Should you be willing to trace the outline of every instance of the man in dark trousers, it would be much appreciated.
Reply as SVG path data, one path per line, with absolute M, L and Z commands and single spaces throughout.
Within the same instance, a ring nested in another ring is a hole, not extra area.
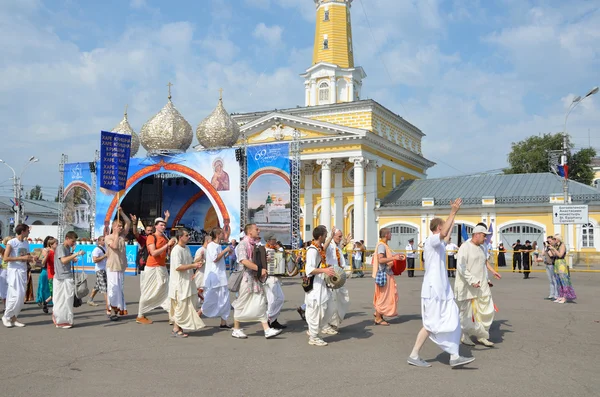
M 518 265 L 519 273 L 521 273 L 522 256 L 520 251 L 521 251 L 523 247 L 521 244 L 519 239 L 512 245 L 513 253 L 513 271 L 514 273 Z
M 414 238 L 411 238 L 408 240 L 408 244 L 405 248 L 407 261 L 408 277 L 413 277 L 414 275 L 415 255 Z
M 533 253 L 533 248 L 530 241 L 528 239 L 523 247 L 522 245 L 521 248 L 522 252 L 521 254 L 522 256 L 524 279 L 528 279 L 530 274 L 531 259 L 532 251 Z

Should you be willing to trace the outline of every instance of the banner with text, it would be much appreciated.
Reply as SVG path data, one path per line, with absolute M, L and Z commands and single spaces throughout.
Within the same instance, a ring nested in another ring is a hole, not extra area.
M 261 230 L 261 235 L 264 240 L 272 235 L 284 245 L 289 245 L 291 241 L 291 208 L 289 143 L 279 143 L 247 147 L 248 188 L 248 215 L 249 221 L 258 225 Z
M 101 131 L 100 170 L 100 187 L 106 189 L 114 191 L 119 191 L 125 188 L 127 180 L 130 157 L 131 135 Z
M 90 168 L 90 163 L 69 163 L 64 165 L 63 207 L 64 225 L 65 231 L 74 230 L 80 238 L 89 238 L 91 234 L 91 218 L 93 211 L 91 207 L 92 203 L 92 174 Z M 58 238 L 62 239 L 63 235 Z

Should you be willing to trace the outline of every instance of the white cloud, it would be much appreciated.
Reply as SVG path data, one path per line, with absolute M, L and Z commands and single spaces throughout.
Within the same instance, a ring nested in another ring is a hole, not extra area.
M 147 6 L 146 1 L 147 0 L 131 0 L 130 3 L 130 8 L 136 9 L 140 9 L 145 7 Z
M 254 31 L 253 36 L 266 42 L 270 46 L 276 46 L 281 44 L 283 28 L 277 25 L 270 26 L 270 27 L 261 22 L 256 26 Z

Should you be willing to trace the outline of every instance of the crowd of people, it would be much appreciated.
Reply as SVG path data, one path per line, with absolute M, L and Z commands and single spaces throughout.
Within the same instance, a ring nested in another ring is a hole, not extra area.
M 267 236 L 266 245 L 262 245 L 259 227 L 255 224 L 245 225 L 241 242 L 234 247 L 220 243 L 229 240 L 222 228 L 213 228 L 193 258 L 189 247 L 190 231 L 180 227 L 170 239 L 165 233 L 168 215 L 164 218 L 156 218 L 153 227 L 146 227 L 143 233 L 134 230 L 135 238 L 147 252 L 140 276 L 140 296 L 136 322 L 145 326 L 153 323 L 146 313 L 160 307 L 168 312 L 174 338 L 187 338 L 189 332 L 206 327 L 201 316 L 220 319 L 220 329 L 230 329 L 234 338 L 247 339 L 241 324 L 260 321 L 267 339 L 277 336 L 287 327 L 277 321 L 285 299 L 279 276 L 268 273 L 267 251 L 284 250 L 273 235 Z M 446 250 L 454 247 L 449 236 L 462 200 L 453 201 L 448 219 L 434 218 L 430 224 L 430 235 L 423 244 L 425 271 L 421 291 L 421 311 L 423 326 L 417 336 L 414 347 L 407 360 L 410 365 L 427 368 L 431 365 L 420 357 L 420 350 L 428 337 L 449 355 L 451 367 L 460 367 L 473 361 L 474 357 L 464 357 L 459 354 L 459 344 L 494 346 L 488 337 L 496 309 L 491 293 L 492 279 L 501 277 L 490 264 L 486 238 L 490 233 L 484 223 L 476 224 L 470 239 L 461 244 L 451 262 Z M 329 232 L 325 226 L 317 226 L 312 233 L 313 240 L 306 245 L 302 286 L 305 292 L 304 304 L 298 309 L 308 326 L 308 345 L 328 346 L 323 337 L 339 333 L 351 302 L 347 286 L 333 287 L 327 280 L 348 269 L 347 254 L 343 249 L 351 239 L 334 227 Z M 43 267 L 38 283 L 38 302 L 45 314 L 52 305 L 52 320 L 57 328 L 69 329 L 74 325 L 73 308 L 82 302 L 74 266 L 85 252 L 74 250 L 78 235 L 69 230 L 60 244 L 55 237 L 47 237 L 39 260 Z M 119 207 L 117 216 L 105 236 L 100 236 L 92 254 L 96 275 L 96 282 L 87 300 L 88 305 L 99 306 L 94 300 L 100 293 L 109 321 L 116 321 L 128 314 L 124 292 L 124 273 L 127 267 L 125 248 L 127 235 L 135 216 L 128 217 Z M 25 327 L 18 317 L 27 298 L 28 267 L 34 260 L 27 241 L 29 226 L 22 224 L 15 227 L 16 237 L 5 241 L 0 289 L 5 305 L 2 321 L 5 327 Z M 375 281 L 373 301 L 375 326 L 390 326 L 386 318 L 397 316 L 398 293 L 391 264 L 397 260 L 408 260 L 409 277 L 414 276 L 414 241 L 410 241 L 406 254 L 394 253 L 388 245 L 392 235 L 390 228 L 381 228 L 372 263 L 372 276 Z M 543 255 L 538 258 L 545 263 L 550 283 L 550 297 L 559 304 L 576 298 L 565 259 L 565 247 L 559 234 L 547 238 Z M 236 270 L 228 276 L 225 258 L 237 263 Z M 353 243 L 352 255 L 358 263 L 362 247 Z M 456 278 L 453 289 L 448 279 L 452 277 Z M 233 327 L 228 321 L 233 310 Z

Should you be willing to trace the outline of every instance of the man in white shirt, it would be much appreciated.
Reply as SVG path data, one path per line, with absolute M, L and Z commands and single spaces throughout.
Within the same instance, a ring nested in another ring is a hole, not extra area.
M 456 264 L 456 255 L 459 248 L 456 244 L 452 242 L 451 237 L 449 237 L 446 245 L 446 249 L 448 262 L 448 277 L 450 277 L 455 278 Z
M 474 335 L 478 342 L 490 348 L 495 345 L 489 341 L 489 329 L 494 319 L 494 306 L 487 274 L 487 253 L 484 248 L 486 235 L 490 234 L 485 225 L 477 225 L 473 231 L 472 238 L 463 243 L 458 252 L 458 276 L 455 283 L 455 294 L 460 313 L 460 319 L 462 331 L 461 341 L 468 345 L 475 345 L 469 338 Z
M 8 328 L 15 327 L 23 327 L 26 325 L 18 321 L 18 317 L 24 304 L 24 299 L 26 291 L 27 279 L 27 264 L 33 260 L 29 250 L 29 244 L 27 240 L 30 230 L 29 226 L 25 224 L 18 224 L 15 229 L 16 237 L 7 242 L 3 260 L 8 264 L 6 277 L 8 288 L 5 309 L 2 319 L 3 325 Z
M 97 245 L 92 252 L 92 260 L 95 265 L 96 280 L 95 285 L 88 300 L 88 305 L 93 306 L 99 306 L 93 300 L 98 291 L 104 295 L 107 315 L 110 315 L 110 308 L 108 303 L 107 288 L 107 281 L 106 266 L 107 256 L 105 244 L 105 236 L 98 236 Z
M 440 218 L 434 218 L 430 223 L 431 234 L 424 243 L 425 273 L 421 293 L 421 300 L 423 327 L 419 332 L 413 349 L 407 361 L 411 365 L 422 367 L 431 367 L 429 363 L 421 359 L 419 355 L 420 350 L 428 337 L 443 350 L 450 354 L 450 367 L 457 367 L 462 366 L 474 361 L 474 358 L 460 357 L 459 350 L 461 331 L 459 313 L 446 273 L 446 253 L 443 241 L 450 232 L 453 225 L 455 216 L 463 202 L 460 198 L 452 202 L 450 215 L 445 221 Z
M 407 271 L 408 277 L 414 277 L 415 256 L 414 239 L 415 238 L 410 238 L 406 247 L 405 247 L 407 262 Z
M 326 226 L 320 225 L 313 230 L 313 241 L 307 250 L 305 271 L 308 281 L 312 281 L 312 288 L 305 292 L 305 298 L 306 310 L 305 315 L 309 330 L 309 345 L 320 346 L 327 346 L 327 343 L 318 336 L 322 329 L 326 327 L 332 314 L 332 306 L 328 304 L 331 297 L 331 290 L 326 286 L 325 279 L 325 275 L 333 276 L 335 273 L 333 267 L 328 267 L 325 258 L 326 254 L 323 246 L 327 233 Z

